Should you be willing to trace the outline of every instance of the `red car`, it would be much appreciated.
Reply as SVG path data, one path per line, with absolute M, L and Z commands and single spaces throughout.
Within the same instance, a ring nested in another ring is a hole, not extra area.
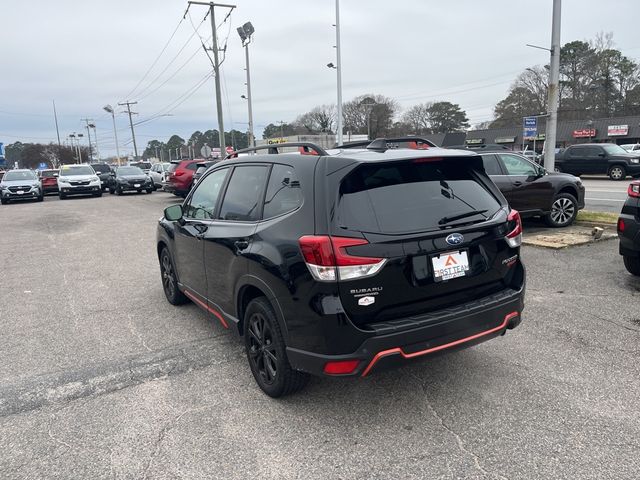
M 198 163 L 202 162 L 201 158 L 192 160 L 172 161 L 167 174 L 167 179 L 164 190 L 178 196 L 186 197 L 190 190 L 193 184 L 193 176 L 198 167 Z
M 55 169 L 40 170 L 39 174 L 41 181 L 44 195 L 45 194 L 54 192 L 58 192 L 58 183 L 57 179 L 59 174 L 59 170 Z

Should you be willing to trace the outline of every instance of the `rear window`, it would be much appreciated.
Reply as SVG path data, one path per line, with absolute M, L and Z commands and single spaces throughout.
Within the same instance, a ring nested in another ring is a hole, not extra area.
M 45 171 L 41 171 L 40 175 L 41 175 L 42 178 L 50 178 L 55 177 L 55 174 L 57 174 L 57 171 L 51 170 L 47 170 Z
M 176 168 L 177 170 L 178 164 L 176 163 L 171 163 L 167 171 L 170 172 L 175 172 Z
M 500 203 L 479 181 L 470 166 L 454 160 L 420 163 L 412 162 L 398 162 L 383 164 L 369 164 L 357 168 L 342 181 L 337 216 L 338 228 L 354 231 L 388 234 L 398 234 L 440 229 L 439 221 L 446 217 L 451 217 L 477 210 L 486 210 L 484 213 L 468 217 L 458 222 L 480 221 L 491 216 L 501 208 Z

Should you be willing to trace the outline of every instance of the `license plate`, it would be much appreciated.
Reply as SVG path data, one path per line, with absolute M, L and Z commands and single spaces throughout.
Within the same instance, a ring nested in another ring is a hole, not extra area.
M 134 186 L 135 188 L 139 188 L 140 186 L 140 184 L 135 184 Z
M 467 251 L 461 251 L 446 252 L 431 258 L 434 272 L 434 281 L 439 282 L 465 276 L 469 270 L 469 264 Z
M 23 190 L 19 190 L 18 189 L 17 194 L 22 195 L 20 194 L 24 194 L 24 191 Z

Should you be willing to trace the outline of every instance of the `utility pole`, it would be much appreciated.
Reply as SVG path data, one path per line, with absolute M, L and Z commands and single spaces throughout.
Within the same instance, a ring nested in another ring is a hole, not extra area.
M 561 18 L 561 0 L 553 0 L 552 36 L 551 41 L 550 70 L 550 78 L 548 90 L 548 112 L 549 116 L 545 133 L 545 146 L 544 165 L 547 171 L 554 172 L 556 139 L 559 93 L 559 72 L 560 50 Z
M 225 141 L 223 115 L 220 83 L 218 50 L 217 31 L 215 20 L 215 7 L 221 7 L 233 10 L 237 6 L 226 4 L 217 4 L 213 2 L 205 3 L 207 2 L 189 1 L 188 4 L 202 5 L 209 6 L 212 31 L 212 45 L 214 65 L 215 88 L 217 109 L 218 124 L 220 143 L 221 152 L 226 148 Z
M 55 100 L 53 100 L 53 107 L 54 117 L 56 129 L 58 144 L 58 146 L 61 146 L 60 136 L 59 131 L 57 115 L 55 104 Z
M 88 135 L 89 155 L 89 162 L 90 164 L 93 158 L 92 151 L 91 139 L 90 132 L 90 122 L 94 122 L 93 121 L 92 119 L 85 118 L 79 120 L 86 122 L 86 128 Z
M 138 156 L 138 154 L 136 142 L 134 129 L 132 121 L 132 114 L 138 114 L 135 112 L 131 112 L 130 106 L 133 105 L 137 104 L 137 102 L 132 102 L 126 101 L 128 102 L 118 103 L 118 105 L 127 107 L 127 112 L 129 117 L 133 143 L 134 149 L 134 160 L 137 160 Z
M 340 0 L 336 0 L 336 59 L 337 85 L 337 144 L 340 145 L 343 143 L 343 129 L 342 106 L 342 92 L 341 69 L 341 56 L 340 33 L 339 1 Z

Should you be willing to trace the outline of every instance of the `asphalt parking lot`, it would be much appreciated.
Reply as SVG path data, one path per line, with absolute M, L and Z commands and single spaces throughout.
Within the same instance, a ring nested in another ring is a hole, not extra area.
M 473 348 L 433 358 L 362 380 L 314 379 L 303 393 L 277 401 L 263 395 L 253 380 L 240 342 L 195 306 L 172 307 L 164 299 L 154 245 L 156 223 L 164 207 L 176 202 L 176 196 L 160 193 L 57 200 L 0 206 L 3 245 L 0 267 L 0 478 L 225 478 L 317 478 L 626 479 L 637 478 L 640 465 L 640 281 L 626 273 L 615 240 L 557 251 L 526 247 L 521 251 L 529 271 L 523 324 L 506 335 Z

